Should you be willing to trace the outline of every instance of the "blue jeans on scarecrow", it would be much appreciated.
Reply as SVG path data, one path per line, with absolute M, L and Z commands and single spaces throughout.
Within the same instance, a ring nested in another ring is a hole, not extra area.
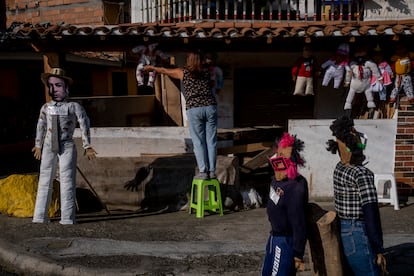
M 344 249 L 344 253 L 348 262 L 354 273 L 357 276 L 361 275 L 366 276 L 375 276 L 379 275 L 379 271 L 376 262 L 376 256 L 373 254 L 366 232 L 365 222 L 357 220 L 353 220 L 341 219 L 340 223 L 341 225 L 341 236 L 342 242 Z

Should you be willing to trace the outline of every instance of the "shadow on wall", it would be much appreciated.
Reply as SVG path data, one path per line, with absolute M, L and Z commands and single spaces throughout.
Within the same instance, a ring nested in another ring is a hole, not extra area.
M 193 154 L 181 154 L 183 155 L 165 156 L 117 157 L 108 157 L 98 158 L 92 161 L 78 158 L 78 167 L 81 172 L 77 177 L 77 187 L 89 189 L 92 185 L 100 202 L 110 210 L 122 210 L 137 211 L 148 210 L 155 211 L 163 209 L 171 212 L 180 210 L 186 203 L 191 188 L 191 184 L 196 171 L 196 162 Z M 238 172 L 238 161 L 236 157 L 218 156 L 216 172 L 222 187 L 222 197 L 238 190 L 239 179 Z

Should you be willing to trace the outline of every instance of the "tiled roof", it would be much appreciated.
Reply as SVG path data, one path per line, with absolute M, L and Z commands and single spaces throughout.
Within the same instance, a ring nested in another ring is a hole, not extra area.
M 414 20 L 389 20 L 387 21 L 348 21 L 344 22 L 338 21 L 215 21 L 206 21 L 159 24 L 155 23 L 93 26 L 82 26 L 66 24 L 55 25 L 45 24 L 30 24 L 26 23 L 16 24 L 15 22 L 0 42 L 11 40 L 16 41 L 21 40 L 40 41 L 44 40 L 61 42 L 79 40 L 75 38 L 85 38 L 96 39 L 102 42 L 113 39 L 119 40 L 124 39 L 131 41 L 139 39 L 164 40 L 172 41 L 185 39 L 189 40 L 208 41 L 224 40 L 229 39 L 233 41 L 251 39 L 279 39 L 308 37 L 312 38 L 325 37 L 380 36 L 412 36 L 414 32 Z
M 141 24 L 113 25 L 91 26 L 82 26 L 62 24 L 60 25 L 21 24 L 15 25 L 11 31 L 17 37 L 36 37 L 40 38 L 61 36 L 65 37 L 70 36 L 127 36 L 174 37 L 219 38 L 255 37 L 268 36 L 277 37 L 281 36 L 285 37 L 310 36 L 330 36 L 351 35 L 355 36 L 364 35 L 410 35 L 414 34 L 414 20 L 391 20 L 389 21 L 361 21 L 357 22 L 323 21 L 288 21 L 284 22 L 276 21 L 212 21 L 188 22 L 169 24 L 157 24 L 153 23 Z

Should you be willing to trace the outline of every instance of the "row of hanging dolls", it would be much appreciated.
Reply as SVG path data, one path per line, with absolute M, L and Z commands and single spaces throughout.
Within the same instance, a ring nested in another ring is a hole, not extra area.
M 295 83 L 293 95 L 301 96 L 314 95 L 315 81 L 319 75 L 322 77 L 322 86 L 328 87 L 332 84 L 335 89 L 342 87 L 350 88 L 344 106 L 345 114 L 351 115 L 353 100 L 357 94 L 364 93 L 367 103 L 367 107 L 370 112 L 377 108 L 374 99 L 374 94 L 378 93 L 379 102 L 395 103 L 398 98 L 400 91 L 404 91 L 408 101 L 414 103 L 413 86 L 411 75 L 411 70 L 414 63 L 414 53 L 409 51 L 405 45 L 401 42 L 396 45 L 395 51 L 387 61 L 382 48 L 378 45 L 373 49 L 371 57 L 368 54 L 366 47 L 360 47 L 356 49 L 352 59 L 350 56 L 350 48 L 349 44 L 345 43 L 339 45 L 334 55 L 319 66 L 316 63 L 309 46 L 304 46 L 302 56 L 297 59 L 292 69 L 292 78 Z M 390 93 L 386 93 L 389 89 L 387 88 L 394 84 Z

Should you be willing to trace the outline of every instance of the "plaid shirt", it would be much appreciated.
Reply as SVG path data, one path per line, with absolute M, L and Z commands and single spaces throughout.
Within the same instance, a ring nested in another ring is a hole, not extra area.
M 343 163 L 339 162 L 336 166 L 333 177 L 334 190 L 335 204 L 335 208 L 340 219 L 364 219 L 363 215 L 362 206 L 363 206 L 369 203 L 377 203 L 377 194 L 374 182 L 374 175 L 372 171 L 363 166 L 345 166 Z

